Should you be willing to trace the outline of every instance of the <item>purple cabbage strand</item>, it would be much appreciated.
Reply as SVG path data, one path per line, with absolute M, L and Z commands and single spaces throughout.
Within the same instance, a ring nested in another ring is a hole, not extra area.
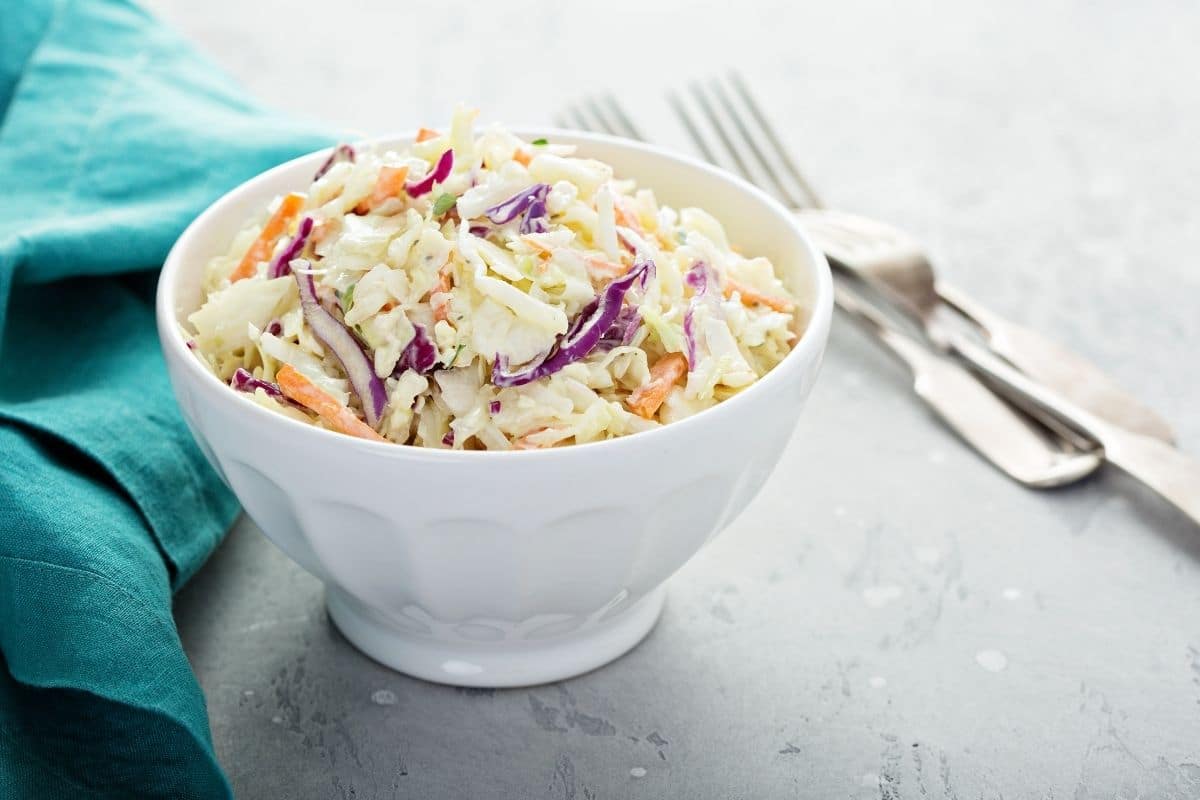
M 528 205 L 519 228 L 520 234 L 543 233 L 548 229 L 546 199 L 548 192 L 548 188 L 538 193 Z
M 287 246 L 271 264 L 268 270 L 268 278 L 273 279 L 289 275 L 291 261 L 299 257 L 306 245 L 314 225 L 313 219 L 307 215 L 299 223 L 296 235 Z
M 641 324 L 641 318 L 639 309 L 632 306 L 623 306 L 612 324 L 600 339 L 596 349 L 608 350 L 616 347 L 630 344 Z
M 356 152 L 352 146 L 348 144 L 341 144 L 336 147 L 328 158 L 313 176 L 313 181 L 319 180 L 337 163 L 344 161 L 348 161 L 353 164 L 356 159 Z
M 697 360 L 697 349 L 694 325 L 694 312 L 699 302 L 704 302 L 710 288 L 718 283 L 716 272 L 703 260 L 694 263 L 685 274 L 684 278 L 687 285 L 693 289 L 694 294 L 684 314 L 683 328 L 689 371 L 695 368 Z
M 277 399 L 283 399 L 284 395 L 279 386 L 275 383 L 254 377 L 248 370 L 238 367 L 230 380 L 230 384 L 234 389 L 252 393 L 257 389 L 262 389 L 270 396 Z
M 508 358 L 497 353 L 492 373 L 492 384 L 501 387 L 519 386 L 558 372 L 566 366 L 585 357 L 592 352 L 620 314 L 626 292 L 637 282 L 643 287 L 656 270 L 653 261 L 646 259 L 636 263 L 628 273 L 612 281 L 578 314 L 565 334 L 560 335 L 552 347 L 544 354 L 535 359 L 518 372 L 508 372 Z
M 486 210 L 485 214 L 492 223 L 500 225 L 510 222 L 518 216 L 524 214 L 520 228 L 520 233 L 545 232 L 546 201 L 550 188 L 547 184 L 539 183 L 524 189 L 508 199 Z
M 412 370 L 420 374 L 428 374 L 438 362 L 439 354 L 436 346 L 428 336 L 424 327 L 420 324 L 414 324 L 414 336 L 402 352 L 393 373 L 393 377 L 397 377 L 406 370 Z
M 453 149 L 448 149 L 442 154 L 433 170 L 420 180 L 412 183 L 406 184 L 405 189 L 409 196 L 415 198 L 430 192 L 435 184 L 444 182 L 449 176 L 453 168 L 454 160 Z
M 313 277 L 309 272 L 312 264 L 304 259 L 295 259 L 291 264 L 292 271 L 298 285 L 302 310 L 305 319 L 318 339 L 330 349 L 341 364 L 354 390 L 361 402 L 367 423 L 373 428 L 378 427 L 384 413 L 388 399 L 385 386 L 375 373 L 372 360 L 358 340 L 346 326 L 321 305 Z
M 304 407 L 287 397 L 276 383 L 254 377 L 248 370 L 238 367 L 230 380 L 230 386 L 239 391 L 254 393 L 256 389 L 261 389 L 269 396 L 278 401 L 306 411 Z

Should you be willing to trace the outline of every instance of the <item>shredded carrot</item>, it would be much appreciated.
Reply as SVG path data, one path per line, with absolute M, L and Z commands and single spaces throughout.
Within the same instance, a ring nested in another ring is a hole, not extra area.
M 435 321 L 447 321 L 449 316 L 449 302 L 443 297 L 432 300 L 431 304 Z
M 329 235 L 331 226 L 328 221 L 323 221 L 315 224 L 310 234 L 310 239 L 314 244 L 318 244 L 322 241 Z
M 539 252 L 540 255 L 547 256 L 554 254 L 552 248 L 548 246 L 527 234 L 520 237 L 522 241 L 529 245 L 530 247 Z
M 530 437 L 550 429 L 547 425 L 528 432 L 513 441 L 513 448 L 519 450 L 543 449 L 546 446 L 530 440 Z
M 435 320 L 444 321 L 448 319 L 449 313 L 449 301 L 446 295 L 453 289 L 453 284 L 449 262 L 438 271 L 439 279 L 431 293 L 431 303 Z M 441 295 L 436 299 L 432 299 L 432 295 Z
M 404 188 L 408 170 L 407 166 L 394 167 L 390 166 L 382 166 L 380 170 L 376 183 L 371 195 L 365 200 L 360 202 L 355 209 L 356 213 L 364 214 L 377 207 L 389 199 L 400 195 Z
M 727 277 L 723 290 L 726 297 L 731 297 L 735 291 L 740 295 L 742 303 L 747 306 L 756 305 L 764 305 L 776 311 L 787 313 L 793 311 L 796 306 L 789 300 L 765 294 L 753 288 Z
M 598 277 L 614 278 L 624 274 L 628 271 L 628 267 L 622 264 L 610 262 L 596 257 L 588 257 L 584 259 L 590 273 Z
M 276 379 L 285 396 L 316 413 L 337 431 L 356 437 L 377 441 L 387 441 L 359 418 L 348 408 L 340 403 L 333 397 L 319 388 L 289 364 L 285 364 L 276 372 Z
M 524 166 L 528 166 L 531 162 L 532 158 L 525 150 L 519 148 L 513 152 L 512 159 Z
M 614 210 L 617 223 L 633 230 L 640 235 L 644 236 L 645 231 L 638 218 L 629 198 L 622 195 L 617 195 L 614 199 Z
M 307 199 L 304 194 L 290 193 L 284 197 L 276 211 L 267 222 L 254 242 L 247 251 L 230 276 L 231 283 L 253 276 L 258 263 L 269 259 L 277 241 L 287 228 L 290 223 L 299 213 Z
M 626 399 L 626 404 L 632 412 L 646 419 L 652 419 L 674 386 L 687 373 L 688 363 L 682 353 L 672 352 L 663 356 L 650 368 L 650 380 L 638 388 Z
M 417 142 L 421 142 L 436 138 L 441 135 L 438 131 L 422 127 L 418 131 L 415 141 Z
M 559 433 L 563 432 L 561 428 L 553 426 L 543 426 L 534 429 L 513 440 L 513 448 L 517 450 L 521 450 L 544 449 L 551 448 L 563 441 L 562 437 L 552 442 L 545 442 L 535 441 L 533 437 L 546 432 L 550 432 Z

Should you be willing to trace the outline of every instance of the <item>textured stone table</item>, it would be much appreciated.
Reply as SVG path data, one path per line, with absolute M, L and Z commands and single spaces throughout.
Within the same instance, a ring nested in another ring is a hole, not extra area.
M 640 647 L 609 667 L 563 684 L 515 691 L 459 691 L 404 678 L 359 655 L 328 623 L 319 583 L 293 566 L 245 519 L 177 602 L 182 636 L 208 697 L 217 751 L 241 798 L 996 798 L 1200 798 L 1200 531 L 1112 471 L 1064 491 L 1037 493 L 1010 484 L 944 431 L 906 391 L 906 375 L 857 330 L 840 324 L 831 342 L 824 374 L 777 473 L 741 519 L 673 579 L 664 618 Z M 883 2 L 736 4 L 737 11 L 689 12 L 691 4 L 511 2 L 476 9 L 464 3 L 294 3 L 279 7 L 226 0 L 151 2 L 264 99 L 337 125 L 373 133 L 443 120 L 458 98 L 481 105 L 493 120 L 544 122 L 580 91 L 616 87 L 656 139 L 684 142 L 661 102 L 662 88 L 734 64 L 754 83 L 819 185 L 836 203 L 894 220 L 919 233 L 945 257 L 947 272 L 999 310 L 1048 332 L 1105 364 L 1176 422 L 1183 446 L 1200 453 L 1200 222 L 1200 56 L 1194 45 L 1200 7 L 1182 3 L 916 3 L 902 13 Z

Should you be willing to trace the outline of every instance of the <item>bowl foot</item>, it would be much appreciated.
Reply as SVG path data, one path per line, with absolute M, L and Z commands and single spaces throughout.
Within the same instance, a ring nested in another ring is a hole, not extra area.
M 602 666 L 628 652 L 646 636 L 660 615 L 665 596 L 665 587 L 661 586 L 618 615 L 570 633 L 541 639 L 524 639 L 481 643 L 443 640 L 402 630 L 336 587 L 327 586 L 327 606 L 332 621 L 349 641 L 371 658 L 398 671 L 426 680 L 455 686 L 501 688 L 542 684 L 577 676 Z

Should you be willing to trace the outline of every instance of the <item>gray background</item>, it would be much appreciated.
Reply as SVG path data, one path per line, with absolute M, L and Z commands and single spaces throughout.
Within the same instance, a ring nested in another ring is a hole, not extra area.
M 906 391 L 906 374 L 855 329 L 838 325 L 823 375 L 775 477 L 728 533 L 674 577 L 664 618 L 641 647 L 604 670 L 558 685 L 511 691 L 460 691 L 404 678 L 357 654 L 327 622 L 319 583 L 290 564 L 246 519 L 178 600 L 180 631 L 207 695 L 218 754 L 241 798 L 1020 798 L 1200 798 L 1200 531 L 1111 471 L 1067 490 L 1037 494 L 1008 482 L 947 434 Z M 831 202 L 893 221 L 916 232 L 942 256 L 945 272 L 1001 312 L 1040 328 L 1104 364 L 1176 423 L 1184 448 L 1200 453 L 1200 272 L 1200 155 L 1199 6 L 1189 2 L 1120 2 L 725 4 L 704 11 L 696 3 L 346 3 L 153 0 L 149 3 L 266 101 L 334 125 L 370 133 L 443 122 L 457 99 L 479 105 L 488 119 L 542 123 L 581 92 L 616 88 L 655 139 L 684 143 L 661 101 L 663 88 L 734 65 L 744 71 Z M 996 672 L 979 663 L 987 651 L 1002 652 L 1007 666 Z

